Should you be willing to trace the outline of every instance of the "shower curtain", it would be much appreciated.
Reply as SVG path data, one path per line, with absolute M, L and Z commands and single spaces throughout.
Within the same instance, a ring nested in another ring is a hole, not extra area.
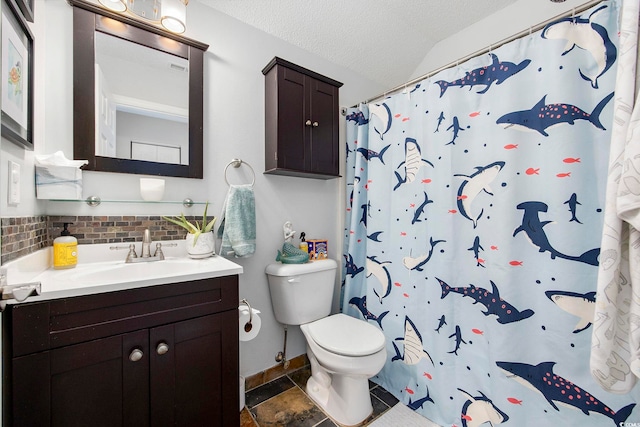
M 444 71 L 383 100 L 347 111 L 346 215 L 342 297 L 342 311 L 379 327 L 387 338 L 387 363 L 374 380 L 412 409 L 442 426 L 479 426 L 486 423 L 520 426 L 599 426 L 640 421 L 637 392 L 617 396 L 602 389 L 590 374 L 589 359 L 605 195 L 618 50 L 618 2 L 605 1 L 575 16 L 553 22 L 544 29 Z

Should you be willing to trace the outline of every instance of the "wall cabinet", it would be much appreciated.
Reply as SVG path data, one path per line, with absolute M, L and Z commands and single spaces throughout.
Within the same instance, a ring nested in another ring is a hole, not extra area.
M 3 316 L 3 408 L 4 426 L 106 426 L 186 426 L 239 426 L 237 275 L 116 292 L 8 306 Z
M 283 175 L 327 179 L 339 177 L 339 98 L 338 91 L 342 83 L 276 57 L 262 71 L 265 76 L 265 173 Z

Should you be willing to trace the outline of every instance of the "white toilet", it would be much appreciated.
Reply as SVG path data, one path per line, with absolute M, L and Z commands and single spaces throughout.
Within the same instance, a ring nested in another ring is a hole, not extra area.
M 288 264 L 274 263 L 267 266 L 266 270 L 275 317 L 281 323 L 288 325 L 299 325 L 307 341 L 307 354 L 311 364 L 312 375 L 307 382 L 306 391 L 319 406 L 340 424 L 349 426 L 359 424 L 372 413 L 372 408 L 368 380 L 382 369 L 386 360 L 385 337 L 379 329 L 365 321 L 342 314 L 330 315 L 337 265 L 334 260 L 327 259 L 303 264 Z

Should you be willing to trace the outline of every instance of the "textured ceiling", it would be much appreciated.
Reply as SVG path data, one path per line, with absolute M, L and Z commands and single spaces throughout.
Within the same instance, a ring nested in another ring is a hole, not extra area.
M 196 0 L 206 5 L 337 64 L 358 72 L 362 75 L 387 87 L 398 85 L 408 80 L 432 47 L 438 42 L 458 32 L 468 26 L 517 1 L 514 0 L 280 0 Z

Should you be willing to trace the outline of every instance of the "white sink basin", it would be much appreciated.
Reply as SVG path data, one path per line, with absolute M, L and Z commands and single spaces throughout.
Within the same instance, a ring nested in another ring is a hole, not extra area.
M 35 272 L 33 266 L 51 257 L 51 249 L 47 247 L 48 254 L 43 253 L 34 256 L 32 260 L 20 260 L 13 265 L 7 265 L 7 278 L 9 284 L 29 282 L 41 282 L 41 296 L 30 296 L 25 302 L 98 293 L 163 284 L 195 280 L 239 274 L 243 272 L 242 267 L 220 256 L 215 256 L 203 259 L 192 259 L 187 257 L 183 241 L 179 241 L 177 247 L 163 248 L 166 259 L 159 261 L 125 263 L 126 251 L 115 251 L 108 249 L 114 245 L 79 245 L 79 262 L 75 268 L 59 270 L 48 268 Z M 137 243 L 135 248 L 139 251 L 141 243 Z
M 162 261 L 157 261 L 130 263 L 125 263 L 124 261 L 80 264 L 73 269 L 48 271 L 44 273 L 46 283 L 50 278 L 53 283 L 61 285 L 65 283 L 77 283 L 83 286 L 92 286 L 113 283 L 146 281 L 161 278 L 174 278 L 178 279 L 211 270 L 218 257 L 214 257 L 208 260 L 196 260 L 188 258 L 168 258 Z

